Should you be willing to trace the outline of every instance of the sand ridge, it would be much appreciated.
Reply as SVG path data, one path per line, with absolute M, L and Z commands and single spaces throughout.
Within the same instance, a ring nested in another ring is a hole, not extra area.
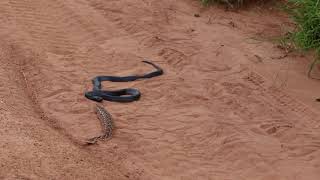
M 162 1 L 126 0 L 54 0 L 50 1 L 34 0 L 2 0 L 0 4 L 0 37 L 3 42 L 0 46 L 1 76 L 1 131 L 0 178 L 9 179 L 147 179 L 184 179 L 262 179 L 318 179 L 320 175 L 318 170 L 320 165 L 319 150 L 320 141 L 319 134 L 320 123 L 317 111 L 302 102 L 292 94 L 276 87 L 265 71 L 258 72 L 262 67 L 257 54 L 264 60 L 285 54 L 282 50 L 276 48 L 269 42 L 251 43 L 249 35 L 259 32 L 276 34 L 285 17 L 276 20 L 263 10 L 263 21 L 258 21 L 255 12 L 245 13 L 227 13 L 220 9 L 208 10 L 202 9 L 198 1 L 166 0 Z M 113 139 L 88 147 L 82 145 L 85 140 L 100 134 L 100 126 L 93 109 L 96 104 L 83 96 L 85 91 L 91 89 L 91 79 L 98 75 L 113 75 L 120 76 L 145 73 L 151 70 L 148 66 L 140 62 L 145 59 L 149 59 L 164 68 L 165 75 L 147 80 L 124 83 L 103 83 L 104 88 L 115 89 L 126 87 L 138 88 L 142 93 L 140 101 L 125 104 L 108 102 L 103 102 L 103 106 L 113 115 L 115 126 Z M 237 24 L 229 23 L 237 20 L 246 19 Z M 200 13 L 201 17 L 195 17 L 193 13 Z M 290 55 L 289 59 L 298 59 Z

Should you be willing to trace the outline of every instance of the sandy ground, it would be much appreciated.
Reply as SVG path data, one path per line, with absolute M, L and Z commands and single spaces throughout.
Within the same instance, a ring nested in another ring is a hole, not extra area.
M 287 55 L 285 51 L 276 47 L 268 38 L 279 35 L 291 25 L 286 16 L 268 8 L 254 9 L 242 12 L 227 12 L 217 8 L 203 9 L 197 0 L 35 0 L 0 0 L 0 7 L 0 179 L 106 179 L 179 180 L 316 180 L 320 179 L 320 123 L 318 114 L 320 106 L 315 100 L 320 94 L 319 81 L 305 77 L 310 59 L 293 52 Z M 165 69 L 165 75 L 151 79 L 127 83 L 105 83 L 104 88 L 115 89 L 125 87 L 135 87 L 142 91 L 141 101 L 126 104 L 103 102 L 106 109 L 113 115 L 116 127 L 113 139 L 92 146 L 83 146 L 85 140 L 100 133 L 100 125 L 93 110 L 95 103 L 86 99 L 83 95 L 85 91 L 91 89 L 91 79 L 97 75 L 130 75 L 151 71 L 150 67 L 140 62 L 144 59 L 150 59 Z M 194 17 L 195 12 L 201 17 Z

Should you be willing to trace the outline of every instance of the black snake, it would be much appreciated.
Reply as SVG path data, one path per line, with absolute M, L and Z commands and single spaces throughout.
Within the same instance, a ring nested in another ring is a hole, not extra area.
M 156 70 L 152 72 L 148 73 L 144 75 L 136 75 L 120 77 L 118 76 L 99 76 L 95 77 L 92 81 L 93 85 L 93 90 L 85 93 L 85 97 L 91 100 L 99 102 L 103 101 L 103 100 L 119 102 L 130 102 L 134 101 L 139 100 L 141 94 L 139 90 L 131 88 L 110 91 L 104 90 L 102 90 L 102 86 L 101 83 L 102 81 L 121 82 L 127 82 L 134 81 L 138 79 L 150 78 L 162 75 L 163 74 L 163 70 L 158 66 L 151 62 L 147 61 L 141 61 L 148 64 L 149 64 L 155 68 Z

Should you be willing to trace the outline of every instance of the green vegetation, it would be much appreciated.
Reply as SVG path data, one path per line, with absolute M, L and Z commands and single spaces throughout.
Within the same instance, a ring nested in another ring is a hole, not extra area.
M 310 76 L 311 71 L 312 71 L 314 66 L 320 63 L 320 0 L 285 0 L 286 4 L 286 9 L 293 18 L 297 26 L 294 32 L 287 33 L 284 37 L 280 38 L 280 45 L 287 49 L 288 48 L 293 49 L 291 48 L 296 48 L 307 51 L 308 50 L 315 50 L 316 54 L 315 60 L 311 64 L 308 75 Z M 261 2 L 265 0 L 201 0 L 202 3 L 206 5 L 213 3 L 218 3 L 225 4 L 231 7 L 240 7 L 246 3 L 252 3 Z
M 296 32 L 292 33 L 292 39 L 297 46 L 303 50 L 315 50 L 317 56 L 311 66 L 309 71 L 309 75 L 315 65 L 319 63 L 320 57 L 320 0 L 289 0 L 288 8 L 289 12 L 292 16 L 297 25 Z
M 240 7 L 242 4 L 243 6 L 244 0 L 201 0 L 203 4 L 207 5 L 211 3 L 219 3 L 226 4 L 231 7 L 238 6 L 236 7 Z

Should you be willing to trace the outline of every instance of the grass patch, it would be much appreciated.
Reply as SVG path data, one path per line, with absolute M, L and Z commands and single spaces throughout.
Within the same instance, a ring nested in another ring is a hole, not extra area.
M 213 3 L 217 3 L 226 4 L 231 7 L 235 7 L 235 6 L 239 7 L 243 5 L 244 1 L 245 0 L 201 0 L 203 4 L 208 5 Z
M 314 50 L 316 54 L 315 60 L 311 63 L 308 75 L 309 77 L 314 67 L 318 64 L 320 64 L 320 0 L 281 0 L 281 3 L 285 3 L 285 9 L 293 18 L 297 26 L 294 32 L 287 33 L 283 38 L 280 38 L 280 45 L 288 49 L 299 49 L 305 51 Z M 228 6 L 232 8 L 237 8 L 241 7 L 245 5 L 258 3 L 265 2 L 269 2 L 272 0 L 209 0 L 200 0 L 204 5 L 215 4 L 223 4 Z
M 262 3 L 266 1 L 271 1 L 269 0 L 201 0 L 202 4 L 206 5 L 215 4 L 223 4 L 229 6 L 227 7 L 235 8 L 239 8 L 244 6 L 245 5 L 257 3 Z
M 289 0 L 287 8 L 288 11 L 292 16 L 297 25 L 297 29 L 292 35 L 292 39 L 298 48 L 306 51 L 309 50 L 316 50 L 316 56 L 315 60 L 311 64 L 308 75 L 310 76 L 310 74 L 313 69 L 320 61 L 320 0 Z

